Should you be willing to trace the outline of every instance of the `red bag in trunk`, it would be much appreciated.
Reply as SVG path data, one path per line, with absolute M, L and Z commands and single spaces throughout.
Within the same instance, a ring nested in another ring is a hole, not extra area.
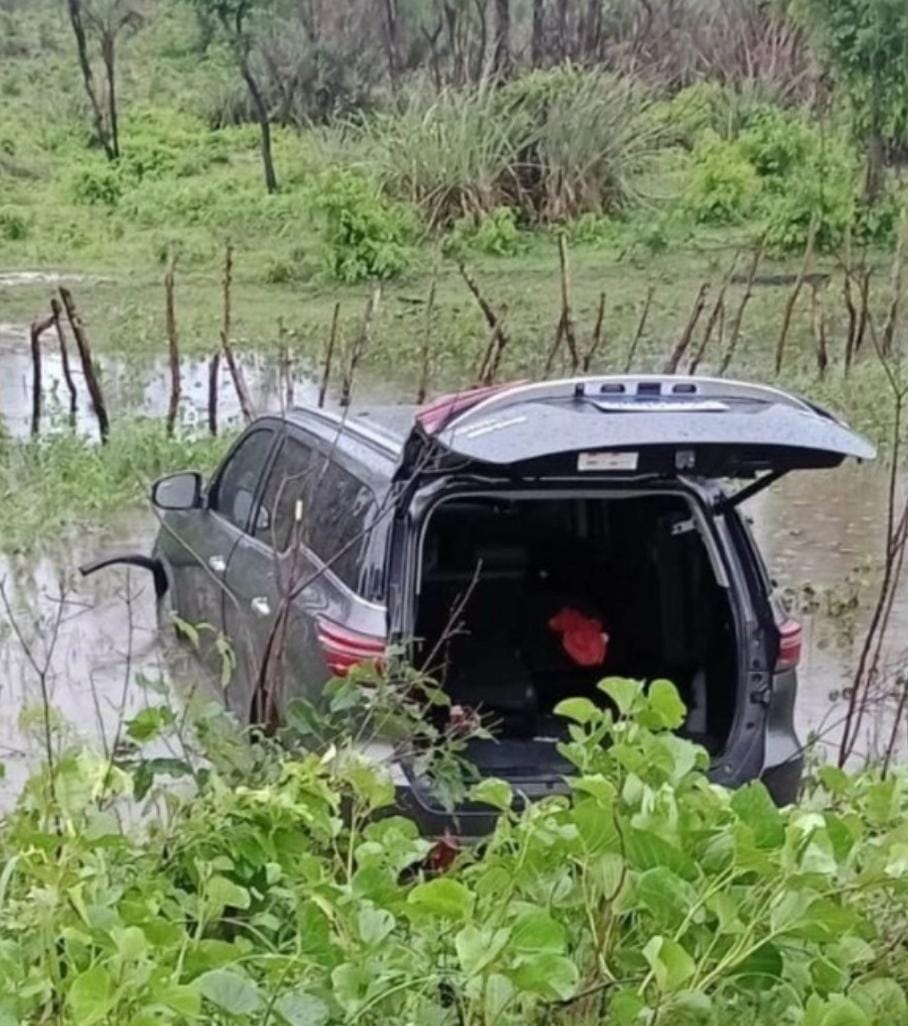
M 605 659 L 607 650 L 608 636 L 599 620 L 585 615 L 573 607 L 564 607 L 548 621 L 549 628 L 555 633 L 561 635 L 562 645 L 568 656 L 579 666 L 590 667 L 601 665 Z

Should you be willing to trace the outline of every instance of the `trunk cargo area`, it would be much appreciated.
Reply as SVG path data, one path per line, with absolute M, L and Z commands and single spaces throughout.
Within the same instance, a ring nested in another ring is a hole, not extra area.
M 738 648 L 727 588 L 721 587 L 687 496 L 679 493 L 603 494 L 595 496 L 467 495 L 443 499 L 430 511 L 423 535 L 416 608 L 417 662 L 445 688 L 453 704 L 477 710 L 496 739 L 472 741 L 468 755 L 482 773 L 516 779 L 544 778 L 569 772 L 569 766 L 556 750 L 556 742 L 565 736 L 565 722 L 552 711 L 564 697 L 586 696 L 603 705 L 607 700 L 595 685 L 606 675 L 648 680 L 667 678 L 677 685 L 690 713 L 683 732 L 715 754 L 723 749 L 732 725 L 738 689 Z M 564 610 L 577 611 L 588 625 L 597 620 L 607 637 L 605 659 L 595 665 L 580 665 L 566 650 L 563 637 L 551 623 Z

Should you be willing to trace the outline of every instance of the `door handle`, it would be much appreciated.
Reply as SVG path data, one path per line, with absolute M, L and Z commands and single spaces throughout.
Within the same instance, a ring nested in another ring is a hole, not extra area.
M 260 596 L 252 599 L 250 604 L 253 611 L 260 616 L 267 616 L 270 614 L 271 610 L 268 598 Z
M 211 570 L 216 573 L 221 574 L 226 570 L 226 560 L 221 555 L 211 555 L 208 560 L 208 565 Z

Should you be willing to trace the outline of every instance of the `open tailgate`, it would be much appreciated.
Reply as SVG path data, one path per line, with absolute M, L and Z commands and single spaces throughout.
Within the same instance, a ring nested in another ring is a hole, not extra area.
M 417 418 L 400 467 L 402 474 L 476 464 L 503 472 L 548 476 L 615 474 L 658 475 L 683 473 L 714 477 L 752 477 L 763 470 L 778 475 L 790 470 L 838 466 L 846 457 L 873 459 L 875 448 L 827 410 L 776 388 L 710 378 L 655 375 L 597 377 L 498 387 L 448 396 L 424 409 Z

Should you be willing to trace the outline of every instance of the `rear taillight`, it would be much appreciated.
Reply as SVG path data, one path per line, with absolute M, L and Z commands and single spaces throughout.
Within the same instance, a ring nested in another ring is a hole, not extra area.
M 318 639 L 329 670 L 337 676 L 343 676 L 354 666 L 363 663 L 379 661 L 384 655 L 387 643 L 385 638 L 356 632 L 319 617 L 317 624 Z
M 794 669 L 798 664 L 800 659 L 802 646 L 802 628 L 800 623 L 792 619 L 787 619 L 778 626 L 779 636 L 779 644 L 775 670 L 779 672 Z

